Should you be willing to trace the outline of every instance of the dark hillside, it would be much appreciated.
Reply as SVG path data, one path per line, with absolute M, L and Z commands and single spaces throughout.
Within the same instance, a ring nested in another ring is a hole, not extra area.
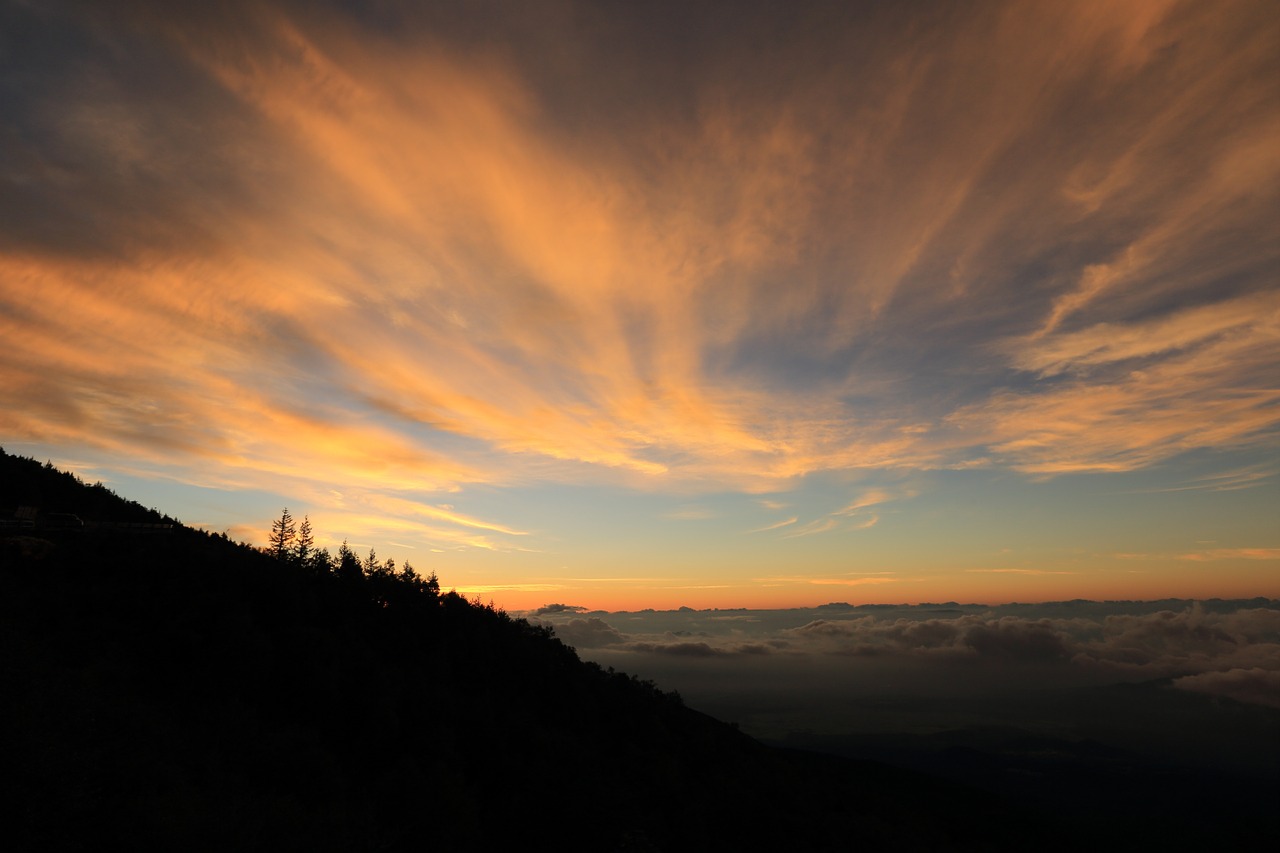
M 36 462 L 0 455 L 0 507 L 36 506 L 81 517 L 85 526 L 8 527 L 0 530 L 0 761 L 4 799 L 22 819 L 10 826 L 9 849 L 466 850 L 502 845 L 587 850 L 1004 849 L 1056 841 L 1043 824 L 956 786 L 879 765 L 769 749 L 644 682 L 585 663 L 549 632 L 411 577 L 344 570 L 316 571 L 189 528 L 128 528 L 115 522 L 173 522 Z
M 9 455 L 0 450 L 0 528 L 25 526 L 14 516 L 24 510 L 36 510 L 34 518 L 26 519 L 33 526 L 51 526 L 48 522 L 49 516 L 74 515 L 81 521 L 90 525 L 171 524 L 175 521 L 135 502 L 123 499 L 101 484 L 87 485 L 71 473 L 58 470 L 49 463 L 42 464 L 31 459 Z

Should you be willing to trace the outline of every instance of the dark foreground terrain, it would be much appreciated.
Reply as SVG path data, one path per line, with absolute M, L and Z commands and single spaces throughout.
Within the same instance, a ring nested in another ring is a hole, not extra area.
M 0 794 L 17 820 L 5 828 L 7 849 L 466 850 L 502 845 L 579 850 L 931 850 L 1072 849 L 1089 840 L 1074 834 L 1072 821 L 953 780 L 881 764 L 764 746 L 645 682 L 583 662 L 548 630 L 440 589 L 434 580 L 343 552 L 338 561 L 276 557 L 178 523 L 45 465 L 0 453 L 0 515 L 21 517 L 0 530 Z

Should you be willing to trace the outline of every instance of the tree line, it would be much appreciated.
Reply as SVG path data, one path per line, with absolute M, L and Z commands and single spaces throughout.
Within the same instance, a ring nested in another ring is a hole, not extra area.
M 364 559 L 360 558 L 344 540 L 335 556 L 326 548 L 316 548 L 314 532 L 307 515 L 299 525 L 286 506 L 279 517 L 273 521 L 265 552 L 284 563 L 296 566 L 321 575 L 331 575 L 348 579 L 363 579 L 378 585 L 401 584 L 432 596 L 440 595 L 439 582 L 434 570 L 424 577 L 415 570 L 408 560 L 398 567 L 393 557 L 381 562 L 372 546 Z

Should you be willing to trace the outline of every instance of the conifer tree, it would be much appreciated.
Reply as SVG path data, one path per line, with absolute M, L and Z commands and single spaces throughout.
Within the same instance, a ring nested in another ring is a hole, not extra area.
M 308 515 L 304 516 L 304 520 L 299 528 L 294 555 L 298 564 L 305 567 L 309 566 L 314 556 L 314 538 Z
M 287 507 L 285 507 L 280 518 L 273 522 L 268 546 L 271 553 L 279 560 L 285 560 L 290 556 L 292 544 L 296 536 L 296 527 L 293 519 Z
M 323 575 L 335 572 L 335 565 L 333 557 L 327 548 L 322 548 L 315 551 L 312 557 L 311 562 L 313 568 L 316 573 Z
M 337 560 L 337 571 L 340 576 L 351 579 L 359 579 L 363 573 L 362 562 L 349 546 L 345 538 L 339 549 Z

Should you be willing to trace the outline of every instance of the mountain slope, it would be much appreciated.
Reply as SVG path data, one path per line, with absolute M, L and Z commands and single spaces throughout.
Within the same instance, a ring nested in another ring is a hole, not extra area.
M 131 849 L 479 849 L 499 844 L 591 850 L 782 849 L 999 849 L 1017 847 L 1030 833 L 1045 847 L 1045 823 L 958 786 L 877 765 L 767 748 L 644 682 L 588 664 L 546 630 L 417 581 L 303 569 L 219 537 L 183 527 L 47 466 L 3 454 L 0 458 L 0 508 L 24 506 L 77 515 L 86 526 L 41 525 L 0 529 L 0 675 L 5 685 L 2 709 L 3 794 L 26 818 L 11 829 L 21 849 L 87 849 L 112 841 Z

